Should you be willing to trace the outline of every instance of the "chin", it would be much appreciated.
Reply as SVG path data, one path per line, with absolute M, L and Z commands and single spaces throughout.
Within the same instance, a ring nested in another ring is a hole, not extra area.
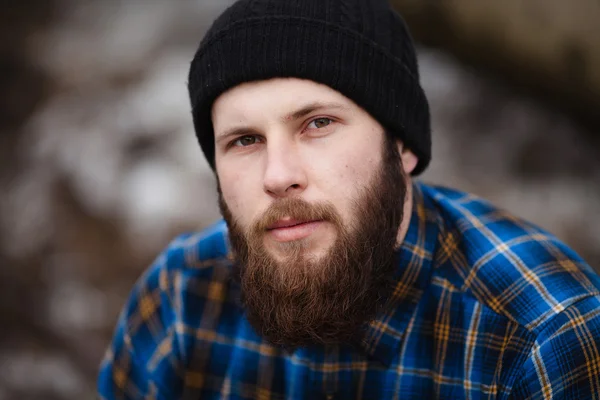
M 279 262 L 285 262 L 300 257 L 307 260 L 317 261 L 325 257 L 331 248 L 331 244 L 307 238 L 298 240 L 286 242 L 281 242 L 271 241 L 266 244 L 266 248 L 274 259 Z

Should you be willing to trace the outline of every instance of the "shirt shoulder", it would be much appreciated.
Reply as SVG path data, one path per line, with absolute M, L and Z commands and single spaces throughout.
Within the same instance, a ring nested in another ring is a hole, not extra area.
M 221 220 L 200 231 L 182 234 L 174 238 L 149 269 L 141 276 L 139 284 L 151 285 L 158 284 L 158 288 L 173 300 L 170 304 L 176 316 L 186 322 L 186 310 L 190 308 L 190 303 L 207 300 L 224 301 L 227 294 L 226 290 L 231 280 L 232 262 L 232 257 L 230 252 L 227 227 L 225 221 Z
M 489 308 L 535 333 L 570 306 L 583 299 L 600 295 L 600 277 L 576 252 L 554 236 L 537 226 L 493 205 L 489 202 L 474 195 L 446 188 L 422 185 L 423 194 L 432 199 L 442 225 L 434 262 L 436 279 L 443 279 Z
M 224 220 L 220 220 L 198 232 L 182 234 L 174 239 L 167 248 L 167 256 L 175 258 L 173 266 L 179 268 L 197 268 L 200 263 L 207 265 L 212 261 L 219 262 L 229 257 L 229 249 L 227 225 Z
M 518 378 L 511 392 L 512 398 L 520 398 L 585 399 L 598 398 L 600 391 L 600 296 L 590 296 L 572 304 L 545 325 L 540 331 L 528 354 L 526 359 L 518 373 Z
M 199 335 L 211 334 L 221 313 L 236 316 L 240 315 L 231 280 L 231 266 L 226 225 L 222 220 L 200 232 L 184 234 L 175 238 L 140 277 L 132 289 L 119 317 L 112 342 L 103 360 L 98 379 L 98 394 L 103 399 L 121 398 L 138 398 L 149 396 L 160 398 L 175 398 L 183 386 L 190 378 L 185 375 L 191 361 L 193 350 Z

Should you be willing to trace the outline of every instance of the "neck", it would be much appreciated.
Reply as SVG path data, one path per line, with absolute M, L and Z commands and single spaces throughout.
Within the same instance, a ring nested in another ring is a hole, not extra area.
M 412 180 L 410 176 L 406 176 L 406 196 L 404 204 L 403 218 L 398 231 L 396 243 L 396 248 L 399 248 L 402 244 L 404 240 L 410 224 L 411 220 L 413 205 L 413 189 Z

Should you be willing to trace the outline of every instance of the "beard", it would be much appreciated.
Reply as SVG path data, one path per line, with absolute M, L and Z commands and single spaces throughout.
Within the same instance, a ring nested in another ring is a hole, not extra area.
M 394 287 L 395 249 L 399 226 L 402 222 L 406 191 L 406 181 L 395 140 L 386 134 L 382 163 L 369 184 L 359 189 L 359 193 L 352 203 L 353 225 L 347 227 L 333 205 L 327 202 L 309 203 L 295 196 L 275 201 L 251 227 L 245 230 L 239 226 L 224 200 L 219 187 L 219 206 L 229 229 L 229 236 L 235 261 L 234 277 L 241 285 L 241 299 L 247 318 L 257 333 L 273 344 L 289 349 L 318 344 L 351 343 L 359 341 L 364 329 L 386 305 L 386 301 Z M 284 217 L 304 221 L 321 220 L 332 224 L 336 232 L 335 241 L 322 257 L 317 258 L 309 254 L 307 239 L 278 244 L 280 252 L 286 256 L 278 259 L 265 247 L 264 239 L 269 225 Z

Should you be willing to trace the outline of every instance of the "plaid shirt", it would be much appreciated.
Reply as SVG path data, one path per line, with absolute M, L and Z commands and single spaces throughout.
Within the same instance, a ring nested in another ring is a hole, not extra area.
M 287 353 L 269 344 L 253 331 L 238 303 L 239 287 L 230 280 L 231 264 L 225 223 L 221 222 L 203 232 L 178 237 L 137 282 L 120 317 L 112 344 L 101 366 L 98 383 L 99 396 L 104 399 L 211 399 L 216 398 L 305 399 L 484 399 L 600 399 L 600 277 L 570 249 L 553 236 L 469 194 L 415 183 L 413 212 L 408 232 L 398 256 L 397 285 L 393 295 L 396 306 L 368 325 L 362 346 L 316 346 Z

